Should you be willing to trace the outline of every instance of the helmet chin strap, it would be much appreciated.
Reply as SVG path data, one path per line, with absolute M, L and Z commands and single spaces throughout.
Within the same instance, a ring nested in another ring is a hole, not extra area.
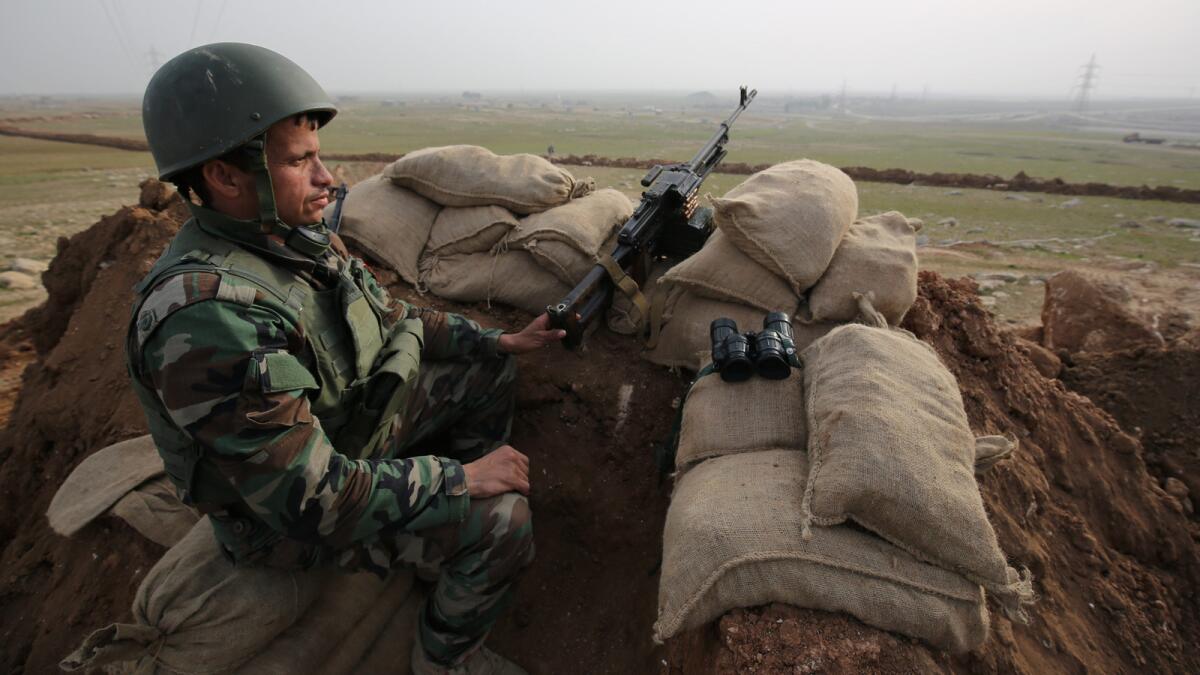
M 258 222 L 271 233 L 281 237 L 289 247 L 312 258 L 320 258 L 329 250 L 331 242 L 328 232 L 303 226 L 288 226 L 279 219 L 274 196 L 273 187 L 267 164 L 264 136 L 259 136 L 248 142 L 244 147 L 251 160 L 251 169 L 254 174 L 258 205 Z

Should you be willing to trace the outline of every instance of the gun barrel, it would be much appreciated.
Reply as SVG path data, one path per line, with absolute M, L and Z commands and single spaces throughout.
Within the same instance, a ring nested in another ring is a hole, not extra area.
M 748 91 L 746 87 L 742 87 L 740 91 L 740 103 L 725 121 L 721 123 L 719 129 L 692 159 L 688 164 L 692 171 L 699 172 L 707 165 L 711 163 L 711 159 L 715 154 L 717 149 L 724 145 L 728 140 L 728 134 L 735 121 L 757 95 L 757 89 Z

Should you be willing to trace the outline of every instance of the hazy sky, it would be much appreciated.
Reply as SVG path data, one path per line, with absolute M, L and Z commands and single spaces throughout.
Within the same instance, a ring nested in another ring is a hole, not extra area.
M 422 2 L 353 0 L 334 2 L 253 0 L 4 0 L 0 30 L 0 94 L 141 94 L 154 66 L 189 47 L 216 41 L 247 41 L 275 49 L 302 65 L 333 93 L 455 90 L 728 89 L 745 82 L 764 92 L 840 90 L 844 78 L 849 90 L 920 94 L 927 85 L 931 94 L 1066 97 L 1093 52 L 1101 67 L 1094 96 L 1200 97 L 1200 0 L 1148 0 L 1106 3 L 1095 0 L 974 0 L 744 1 L 536 2 L 520 0 Z

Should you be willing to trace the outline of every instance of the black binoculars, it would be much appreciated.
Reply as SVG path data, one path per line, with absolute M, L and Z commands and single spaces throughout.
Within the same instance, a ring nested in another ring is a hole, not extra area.
M 788 378 L 793 366 L 798 364 L 793 334 L 789 314 L 782 312 L 772 312 L 764 318 L 762 331 L 741 333 L 733 320 L 728 318 L 717 318 L 710 323 L 711 351 L 714 366 L 725 382 L 739 382 L 747 380 L 756 372 L 765 379 L 780 380 Z

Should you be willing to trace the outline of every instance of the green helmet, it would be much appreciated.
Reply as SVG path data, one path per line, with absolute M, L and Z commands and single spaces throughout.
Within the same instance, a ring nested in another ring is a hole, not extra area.
M 337 109 L 321 86 L 305 71 L 292 61 L 273 51 L 254 45 L 239 43 L 217 43 L 191 49 L 170 60 L 155 73 L 147 87 L 143 101 L 143 121 L 145 134 L 162 180 L 169 180 L 181 172 L 222 155 L 261 135 L 276 122 L 300 113 L 315 112 L 322 126 L 336 114 Z

